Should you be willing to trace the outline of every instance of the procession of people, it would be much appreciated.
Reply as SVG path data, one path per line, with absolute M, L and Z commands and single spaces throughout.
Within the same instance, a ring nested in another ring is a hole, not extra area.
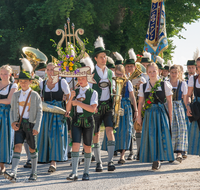
M 152 62 L 150 52 L 145 52 L 141 59 L 138 59 L 133 49 L 128 50 L 129 58 L 125 59 L 117 52 L 111 52 L 106 49 L 102 37 L 98 37 L 94 44 L 95 48 L 91 59 L 88 55 L 80 60 L 81 66 L 74 69 L 74 78 L 58 76 L 54 76 L 56 67 L 71 71 L 74 67 L 75 63 L 74 55 L 67 55 L 62 62 L 39 63 L 38 67 L 34 70 L 30 61 L 25 58 L 22 59 L 22 69 L 17 75 L 13 75 L 11 66 L 7 65 L 0 67 L 0 151 L 0 174 L 12 182 L 17 182 L 17 170 L 20 160 L 23 144 L 26 150 L 27 156 L 26 166 L 31 168 L 29 180 L 33 181 L 37 180 L 37 163 L 50 163 L 48 173 L 57 172 L 56 162 L 71 160 L 72 171 L 66 171 L 66 180 L 78 181 L 78 169 L 80 146 L 83 145 L 84 161 L 84 169 L 82 180 L 89 180 L 89 170 L 92 157 L 96 162 L 95 172 L 104 172 L 106 167 L 108 171 L 117 172 L 116 165 L 125 164 L 126 160 L 133 161 L 138 160 L 142 163 L 152 163 L 152 170 L 160 170 L 162 161 L 166 161 L 170 164 L 176 160 L 180 163 L 189 155 L 200 155 L 200 114 L 200 108 L 199 104 L 200 98 L 200 57 L 196 56 L 187 62 L 188 74 L 188 80 L 183 80 L 183 69 L 181 65 L 172 64 L 157 56 L 157 62 Z M 101 151 L 107 151 L 107 165 L 103 167 L 101 156 Z M 44 75 L 43 79 L 38 77 L 33 73 L 39 69 Z M 105 128 L 104 136 L 101 143 L 100 130 L 103 124 Z M 33 81 L 38 81 L 39 92 L 34 91 Z M 113 156 L 121 153 L 118 162 L 114 163 Z M 137 150 L 134 157 L 133 146 L 135 140 L 137 145 Z M 12 163 L 12 169 L 8 170 L 5 165 Z M 131 154 L 125 159 L 126 150 Z M 80 69 L 88 70 L 81 75 Z M 52 112 L 53 107 L 61 112 Z M 10 80 L 12 75 L 15 76 L 14 82 Z M 112 53 L 116 61 L 109 57 Z M 67 68 L 67 60 L 69 60 L 69 68 Z M 73 147 L 69 151 L 69 145 Z M 43 105 L 47 105 L 46 110 Z

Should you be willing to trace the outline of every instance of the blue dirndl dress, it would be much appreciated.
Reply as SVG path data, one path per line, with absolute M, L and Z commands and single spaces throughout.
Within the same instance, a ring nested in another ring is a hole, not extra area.
M 145 162 L 164 161 L 173 161 L 174 159 L 174 155 L 173 150 L 170 133 L 169 126 L 169 120 L 163 104 L 159 103 L 159 102 L 154 94 L 154 104 L 150 108 L 145 111 L 142 128 L 141 146 L 140 149 L 140 162 L 145 163 Z M 162 100 L 166 98 L 165 97 L 164 87 L 163 85 L 162 91 L 158 91 L 156 92 L 157 96 Z M 144 95 L 145 99 L 148 98 L 148 93 L 144 92 Z
M 38 135 L 37 143 L 38 151 L 38 162 L 45 163 L 47 163 L 51 161 L 65 161 L 68 159 L 67 154 L 68 136 L 68 132 L 67 123 L 65 120 L 64 115 L 47 112 L 43 111 L 43 115 L 41 125 L 40 132 Z M 63 108 L 63 103 L 62 101 L 63 93 L 61 89 L 60 80 L 59 83 L 59 90 L 56 92 L 44 92 L 44 99 L 45 103 L 62 108 Z M 47 101 L 51 99 L 54 99 L 51 101 Z
M 14 141 L 14 131 L 11 126 L 10 117 L 10 105 L 2 104 L 0 104 L 0 163 L 2 163 L 9 164 L 11 161 L 13 153 Z M 7 99 L 7 98 L 10 92 L 12 85 L 12 83 L 11 83 L 8 88 L 8 94 L 6 95 L 4 95 L 0 94 L 0 99 Z
M 129 98 L 128 83 L 127 84 L 125 87 L 125 93 L 121 100 L 121 108 L 125 109 L 124 110 L 124 116 L 120 116 L 120 120 L 119 127 L 114 130 L 116 130 L 115 137 L 115 150 L 128 150 L 130 146 L 132 134 L 133 123 L 132 112 L 131 103 Z M 105 133 L 102 145 L 102 150 L 106 150 L 107 152 L 107 137 Z
M 3 163 L 8 164 L 11 162 L 13 151 L 14 130 L 12 129 L 10 121 L 10 105 L 0 104 L 0 163 Z
M 188 154 L 195 155 L 199 155 L 200 157 L 200 132 L 199 127 L 197 121 L 192 121 L 194 122 L 190 123 L 190 127 L 188 133 Z M 200 101 L 200 97 L 196 97 L 198 98 L 198 101 Z M 193 100 L 196 101 L 196 98 Z

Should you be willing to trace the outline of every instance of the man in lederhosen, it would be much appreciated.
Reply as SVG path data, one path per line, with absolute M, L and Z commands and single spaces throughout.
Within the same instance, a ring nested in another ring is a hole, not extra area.
M 97 63 L 95 67 L 94 74 L 94 79 L 96 80 L 97 84 L 91 84 L 91 88 L 97 91 L 98 93 L 98 106 L 96 114 L 94 115 L 95 123 L 95 132 L 94 130 L 95 135 L 93 138 L 94 148 L 93 148 L 95 156 L 96 162 L 96 172 L 102 172 L 103 168 L 101 159 L 100 146 L 99 140 L 100 134 L 100 127 L 103 121 L 105 127 L 106 133 L 106 135 L 108 139 L 107 145 L 108 155 L 108 171 L 113 171 L 116 169 L 112 160 L 114 152 L 115 146 L 115 140 L 113 132 L 113 126 L 112 105 L 112 100 L 111 95 L 114 88 L 115 90 L 115 86 L 113 83 L 112 77 L 114 77 L 114 75 L 111 70 L 106 67 L 107 58 L 107 54 L 111 51 L 105 50 L 103 39 L 104 38 L 98 37 L 95 43 L 94 42 L 95 49 L 93 54 L 94 58 Z

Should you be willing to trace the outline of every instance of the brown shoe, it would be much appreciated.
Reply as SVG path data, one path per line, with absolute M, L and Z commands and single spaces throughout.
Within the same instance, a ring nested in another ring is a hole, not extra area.
M 161 163 L 158 161 L 154 161 L 152 165 L 152 170 L 159 170 L 161 167 Z

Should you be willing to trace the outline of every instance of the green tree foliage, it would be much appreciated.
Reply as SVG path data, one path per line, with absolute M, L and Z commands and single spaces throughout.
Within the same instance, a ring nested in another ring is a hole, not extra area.
M 147 30 L 151 5 L 151 1 L 143 0 L 73 0 L 0 0 L 0 47 L 1 51 L 0 55 L 0 64 L 19 64 L 19 57 L 21 57 L 22 47 L 27 46 L 38 48 L 47 55 L 50 61 L 50 55 L 57 57 L 55 49 L 52 45 L 50 39 L 54 39 L 57 43 L 61 38 L 55 34 L 56 29 L 60 28 L 63 29 L 64 24 L 69 16 L 72 22 L 76 24 L 75 28 L 82 28 L 85 30 L 85 34 L 81 38 L 88 38 L 89 42 L 86 48 L 93 51 L 94 47 L 93 45 L 95 40 L 99 35 L 103 37 L 106 45 L 106 48 L 111 50 L 121 52 L 124 57 L 127 57 L 127 53 L 129 48 L 133 47 L 136 53 L 142 54 L 146 32 Z M 165 4 L 167 21 L 167 31 L 168 37 L 177 36 L 181 38 L 179 33 L 184 27 L 184 23 L 191 23 L 200 18 L 200 0 L 166 0 Z M 169 59 L 175 47 L 172 41 L 169 41 L 169 49 L 164 52 L 164 57 Z

